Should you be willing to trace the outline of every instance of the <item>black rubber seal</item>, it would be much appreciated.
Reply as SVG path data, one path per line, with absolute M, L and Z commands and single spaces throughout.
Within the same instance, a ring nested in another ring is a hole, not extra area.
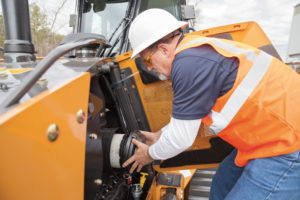
M 132 139 L 135 139 L 139 141 L 140 142 L 144 143 L 146 139 L 145 139 L 144 135 L 141 134 L 140 131 L 134 131 L 127 135 L 124 136 L 122 142 L 121 140 L 120 155 L 120 165 L 122 166 L 123 163 L 127 160 L 135 153 L 136 149 L 136 144 L 135 146 L 132 142 Z M 131 165 L 129 165 L 128 167 L 127 165 L 127 169 L 130 169 Z

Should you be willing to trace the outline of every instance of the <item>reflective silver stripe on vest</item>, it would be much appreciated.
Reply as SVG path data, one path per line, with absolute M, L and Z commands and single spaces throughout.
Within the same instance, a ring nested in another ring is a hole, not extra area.
M 211 38 L 202 38 L 187 43 L 177 49 L 176 51 L 179 50 L 185 46 L 196 43 L 209 41 L 211 42 L 220 48 L 227 50 L 234 54 L 238 54 L 242 53 L 246 55 L 247 58 L 253 62 L 253 66 L 252 67 L 244 78 L 232 94 L 224 106 L 220 113 L 216 112 L 212 110 L 209 114 L 214 123 L 209 128 L 216 134 L 223 130 L 231 121 L 240 109 L 250 95 L 259 83 L 265 74 L 268 69 L 273 58 L 269 55 L 262 51 L 260 53 L 258 56 L 251 50 L 245 50 L 237 47 L 231 44 L 226 43 L 222 41 Z
M 251 50 L 247 50 L 237 47 L 232 44 L 227 43 L 220 40 L 218 40 L 214 38 L 208 38 L 203 37 L 186 43 L 176 49 L 176 52 L 189 45 L 195 44 L 198 43 L 211 42 L 218 47 L 222 49 L 224 49 L 234 54 L 242 54 L 246 55 L 247 59 L 251 60 L 252 61 L 254 60 L 256 56 L 255 52 Z

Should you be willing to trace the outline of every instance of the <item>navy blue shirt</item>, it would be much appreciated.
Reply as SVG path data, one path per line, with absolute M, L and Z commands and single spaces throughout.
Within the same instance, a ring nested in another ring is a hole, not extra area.
M 173 62 L 171 72 L 171 77 L 174 96 L 173 103 L 172 116 L 177 119 L 187 120 L 200 119 L 204 117 L 208 114 L 215 103 L 217 98 L 223 95 L 232 88 L 237 73 L 238 63 L 238 58 L 228 58 L 223 56 L 218 53 L 209 45 L 202 45 L 202 46 L 185 50 L 177 54 Z

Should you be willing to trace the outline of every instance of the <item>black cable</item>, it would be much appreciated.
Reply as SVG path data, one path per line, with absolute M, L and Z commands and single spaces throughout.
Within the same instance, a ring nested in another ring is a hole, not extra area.
M 122 37 L 122 33 L 126 30 L 131 21 L 131 19 L 127 19 L 128 21 L 124 28 L 123 29 L 118 37 L 115 41 L 114 43 L 107 54 L 104 56 L 108 57 L 109 57 L 109 56 L 113 50 L 119 42 L 121 37 Z M 104 55 L 105 50 L 103 53 Z

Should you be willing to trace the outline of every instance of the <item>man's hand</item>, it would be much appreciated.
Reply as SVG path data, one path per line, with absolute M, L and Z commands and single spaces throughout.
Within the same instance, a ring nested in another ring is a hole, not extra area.
M 140 131 L 140 133 L 144 135 L 146 139 L 145 145 L 146 143 L 149 146 L 153 145 L 160 137 L 162 132 L 160 131 L 154 133 L 145 131 Z
M 143 166 L 148 164 L 152 162 L 154 160 L 149 156 L 148 152 L 149 146 L 136 140 L 137 139 L 133 139 L 132 142 L 136 145 L 138 149 L 136 151 L 133 156 L 131 156 L 128 160 L 123 163 L 122 167 L 125 167 L 132 163 L 134 163 L 133 164 L 129 172 L 132 173 L 137 167 L 137 172 L 139 172 L 142 168 Z

